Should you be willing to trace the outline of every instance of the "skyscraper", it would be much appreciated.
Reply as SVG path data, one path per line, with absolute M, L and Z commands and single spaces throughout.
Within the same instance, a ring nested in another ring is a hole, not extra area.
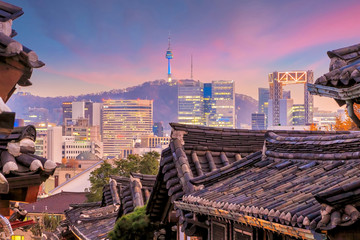
M 258 106 L 258 113 L 264 113 L 266 116 L 268 112 L 268 108 L 269 92 L 269 88 L 258 88 L 258 101 L 259 99 Z
M 275 126 L 282 125 L 280 118 L 283 116 L 287 115 L 287 113 L 281 113 L 280 100 L 285 99 L 283 91 L 283 86 L 290 84 L 304 84 L 304 94 L 305 124 L 308 124 L 312 122 L 313 115 L 312 111 L 313 107 L 313 97 L 309 93 L 307 89 L 307 83 L 313 83 L 313 73 L 310 69 L 310 71 L 302 71 L 280 72 L 274 72 L 269 74 L 270 95 L 269 100 L 268 120 L 269 126 Z M 288 103 L 282 105 L 284 106 L 288 106 Z M 288 107 L 284 108 L 282 109 L 288 109 Z
M 180 80 L 178 88 L 178 119 L 179 123 L 197 125 L 205 125 L 214 127 L 235 128 L 235 103 L 234 82 L 231 80 L 224 80 L 212 81 L 212 83 L 203 83 L 199 81 L 189 80 Z
M 181 80 L 178 84 L 178 122 L 183 124 L 200 125 L 205 125 L 204 112 L 203 90 L 203 85 L 200 81 L 188 80 Z
M 78 102 L 63 102 L 62 106 L 63 110 L 63 125 L 68 125 L 72 123 L 65 123 L 66 119 L 69 121 L 85 118 L 88 119 L 89 125 L 90 126 L 100 126 L 101 118 L 101 113 L 102 103 L 95 103 L 91 101 L 82 101 Z
M 210 106 L 214 109 L 210 115 L 208 126 L 216 127 L 233 128 L 235 127 L 235 98 L 234 85 L 234 81 L 230 80 L 220 80 L 216 81 L 212 81 L 212 98 L 213 104 Z
M 215 108 L 213 107 L 214 103 L 212 96 L 212 84 L 210 83 L 204 83 L 203 96 L 204 107 L 204 111 L 205 125 L 209 125 L 210 119 L 214 114 L 215 112 Z
M 103 100 L 103 106 L 102 123 L 103 149 L 105 157 L 115 157 L 119 155 L 122 149 L 131 148 L 133 143 L 133 139 L 141 137 L 141 136 L 151 134 L 153 125 L 153 100 Z
M 251 116 L 251 126 L 252 130 L 262 130 L 266 129 L 265 126 L 265 114 L 263 113 L 252 113 Z

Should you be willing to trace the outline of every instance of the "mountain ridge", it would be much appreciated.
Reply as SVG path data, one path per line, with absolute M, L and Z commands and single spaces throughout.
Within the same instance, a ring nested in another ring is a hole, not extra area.
M 16 112 L 18 118 L 23 118 L 27 112 L 29 108 L 44 108 L 49 110 L 49 121 L 57 123 L 61 120 L 59 116 L 62 102 L 69 101 L 75 101 L 90 100 L 94 102 L 102 102 L 103 99 L 150 99 L 154 100 L 154 115 L 154 122 L 164 122 L 164 127 L 167 127 L 169 122 L 177 122 L 177 85 L 170 85 L 164 80 L 155 80 L 153 81 L 149 81 L 142 84 L 122 89 L 116 89 L 95 93 L 83 94 L 75 96 L 42 97 L 29 94 L 19 93 L 14 94 L 9 100 L 8 105 L 12 110 Z M 237 122 L 238 123 L 236 127 L 239 128 L 241 124 L 251 124 L 251 113 L 257 111 L 257 101 L 251 97 L 243 94 L 236 93 L 235 98 L 235 103 Z

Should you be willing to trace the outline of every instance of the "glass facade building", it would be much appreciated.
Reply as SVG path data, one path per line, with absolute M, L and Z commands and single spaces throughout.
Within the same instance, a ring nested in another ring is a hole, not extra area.
M 200 81 L 188 80 L 181 80 L 178 84 L 178 122 L 183 124 L 200 125 L 205 125 L 204 112 L 204 104 L 203 97 L 204 85 Z
M 235 128 L 235 102 L 234 81 L 221 80 L 217 81 L 212 81 L 212 83 L 201 83 L 200 81 L 188 80 L 180 80 L 178 87 L 178 122 L 183 124 L 204 125 L 214 127 Z
M 133 140 L 142 136 L 151 134 L 153 125 L 153 100 L 103 100 L 102 128 L 103 144 L 104 157 L 115 157 L 119 155 L 123 149 L 131 148 L 133 144 Z

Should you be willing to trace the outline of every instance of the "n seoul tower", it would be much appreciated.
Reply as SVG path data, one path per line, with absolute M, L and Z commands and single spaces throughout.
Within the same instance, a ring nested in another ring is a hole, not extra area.
M 172 81 L 171 74 L 171 68 L 170 61 L 173 57 L 173 54 L 171 50 L 170 43 L 171 45 L 171 39 L 169 34 L 168 41 L 168 48 L 166 52 L 166 57 L 168 60 L 168 82 L 171 82 Z

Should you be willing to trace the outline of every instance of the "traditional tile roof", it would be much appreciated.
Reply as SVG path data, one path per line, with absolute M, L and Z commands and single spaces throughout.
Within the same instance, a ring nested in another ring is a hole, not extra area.
M 12 38 L 17 34 L 12 28 L 12 21 L 23 14 L 22 8 L 0 1 L 0 65 L 3 65 L 2 72 L 0 76 L 0 97 L 6 102 L 15 90 L 16 85 L 23 86 L 29 86 L 33 84 L 29 80 L 32 74 L 32 69 L 44 66 L 43 62 L 39 60 L 37 54 L 17 41 Z
M 163 222 L 174 201 L 181 198 L 184 194 L 196 191 L 199 188 L 192 184 L 192 179 L 204 177 L 218 172 L 220 168 L 225 168 L 235 162 L 242 162 L 242 159 L 250 154 L 262 149 L 264 144 L 264 136 L 267 131 L 235 129 L 228 129 L 186 125 L 172 123 L 172 138 L 169 147 L 162 151 L 160 163 L 160 168 L 151 198 L 148 204 L 147 211 L 150 215 L 151 220 L 157 222 Z M 283 136 L 329 135 L 334 134 L 330 132 L 298 131 L 276 131 Z
M 157 176 L 135 173 L 131 173 L 131 177 L 112 176 L 109 184 L 104 187 L 103 192 L 102 206 L 113 204 L 122 204 L 119 212 L 119 216 L 132 212 L 136 207 L 144 206 L 149 199 Z
M 101 202 L 97 203 L 71 205 L 71 209 L 65 211 L 66 220 L 58 230 L 58 234 L 66 235 L 69 229 L 82 239 L 102 239 L 106 238 L 108 233 L 113 229 L 117 218 L 123 215 L 131 212 L 137 207 L 143 206 L 149 198 L 155 181 L 155 176 L 135 173 L 131 173 L 131 177 L 112 176 L 109 183 L 103 189 L 103 197 Z
M 2 1 L 0 1 L 0 22 L 4 22 L 10 20 L 10 19 L 13 20 L 19 17 L 24 13 L 21 8 L 10 4 Z
M 188 211 L 232 220 L 238 222 L 268 229 L 286 234 L 301 234 L 296 237 L 303 237 L 308 240 L 306 229 L 315 230 L 330 229 L 351 224 L 359 218 L 360 214 L 356 207 L 360 206 L 360 171 L 360 157 L 359 132 L 348 134 L 325 136 L 291 137 L 285 137 L 269 132 L 266 136 L 266 147 L 263 152 L 258 152 L 203 176 L 196 177 L 190 181 L 201 190 L 183 196 L 182 200 L 175 202 L 176 207 L 186 212 Z M 290 231 L 289 225 L 294 232 Z M 184 214 L 182 218 L 186 221 Z
M 2 189 L 1 193 L 8 193 L 11 195 L 13 190 L 17 188 L 35 185 L 39 185 L 55 172 L 56 165 L 54 162 L 33 154 L 35 151 L 36 129 L 30 125 L 25 127 L 20 127 L 14 128 L 10 134 L 0 134 L 0 145 L 1 173 L 7 178 L 1 183 Z M 24 201 L 24 199 L 13 198 L 13 200 Z
M 72 232 L 81 239 L 105 239 L 107 235 L 113 228 L 116 220 L 117 214 L 118 206 L 110 205 L 111 206 L 100 208 L 101 204 L 99 201 L 98 203 L 94 203 L 74 204 L 70 205 L 70 209 L 65 211 L 66 220 L 61 225 L 57 230 L 58 233 L 62 235 L 66 235 L 68 231 Z
M 326 86 L 343 87 L 349 87 L 355 84 L 360 82 L 360 43 L 352 46 L 346 47 L 331 51 L 328 51 L 328 55 L 331 60 L 329 70 L 329 72 L 325 74 L 316 80 L 314 84 L 318 84 Z
M 344 105 L 348 101 L 352 101 L 356 103 L 360 102 L 359 94 L 360 92 L 360 85 L 357 83 L 360 83 L 360 43 L 352 46 L 346 47 L 331 51 L 327 53 L 330 59 L 331 59 L 330 63 L 329 72 L 325 74 L 316 80 L 314 84 L 308 84 L 308 89 L 310 93 L 314 95 L 317 95 L 334 98 L 340 106 Z M 352 110 L 348 109 L 350 114 L 352 114 Z M 349 117 L 353 118 L 352 116 Z
M 63 192 L 41 199 L 34 203 L 26 204 L 25 204 L 21 207 L 29 213 L 39 213 L 60 214 L 64 214 L 64 211 L 68 209 L 71 204 L 80 203 L 82 203 L 86 201 L 86 194 L 88 193 L 82 192 Z

